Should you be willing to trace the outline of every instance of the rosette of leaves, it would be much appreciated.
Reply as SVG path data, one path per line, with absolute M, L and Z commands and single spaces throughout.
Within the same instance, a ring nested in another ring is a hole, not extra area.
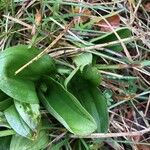
M 47 146 L 50 140 L 48 134 L 42 127 L 42 117 L 40 109 L 41 105 L 45 107 L 50 114 L 54 117 L 69 131 L 74 134 L 82 137 L 90 134 L 96 131 L 102 132 L 106 132 L 108 123 L 108 117 L 106 103 L 105 99 L 102 93 L 98 88 L 98 86 L 100 79 L 95 68 L 88 64 L 76 68 L 69 76 L 66 80 L 66 86 L 64 86 L 63 82 L 56 81 L 55 75 L 58 75 L 56 66 L 54 60 L 47 54 L 35 61 L 24 69 L 19 73 L 15 74 L 16 70 L 17 70 L 38 55 L 41 51 L 36 48 L 30 47 L 29 49 L 27 45 L 20 45 L 8 48 L 0 53 L 0 123 L 0 137 L 6 136 L 4 139 L 0 138 L 0 143 L 3 143 L 3 149 L 8 149 L 15 150 L 22 149 L 27 150 L 34 149 L 38 150 L 43 149 Z M 84 90 L 77 95 L 79 84 L 83 84 L 80 87 Z M 73 90 L 72 86 L 75 86 L 77 90 Z M 83 94 L 83 97 L 80 97 L 80 94 Z M 77 81 L 78 84 L 74 83 Z

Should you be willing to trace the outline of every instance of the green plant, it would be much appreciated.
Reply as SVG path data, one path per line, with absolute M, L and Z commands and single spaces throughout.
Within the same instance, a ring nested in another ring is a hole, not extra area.
M 0 109 L 1 113 L 0 120 L 0 125 L 5 128 L 0 130 L 0 137 L 6 136 L 11 137 L 10 144 L 10 149 L 15 150 L 22 149 L 26 150 L 43 149 L 49 144 L 49 131 L 52 127 L 44 121 L 44 116 L 42 112 L 43 107 L 69 131 L 74 134 L 80 137 L 88 135 L 95 131 L 98 132 L 107 132 L 108 126 L 108 113 L 106 104 L 106 100 L 103 95 L 98 86 L 101 81 L 101 77 L 96 68 L 92 66 L 92 59 L 91 54 L 83 54 L 86 59 L 90 57 L 90 61 L 80 62 L 82 55 L 77 56 L 76 61 L 76 67 L 68 77 L 64 74 L 60 74 L 57 69 L 58 67 L 53 59 L 47 54 L 46 54 L 41 58 L 34 62 L 19 73 L 15 75 L 15 71 L 25 64 L 38 54 L 41 51 L 32 47 L 30 48 L 26 45 L 18 45 L 7 49 L 0 53 Z M 8 145 L 8 142 L 4 147 Z M 53 126 L 53 121 L 51 123 Z

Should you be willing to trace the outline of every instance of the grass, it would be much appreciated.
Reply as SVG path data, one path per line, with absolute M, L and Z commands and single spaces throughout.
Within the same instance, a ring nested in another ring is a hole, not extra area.
M 26 44 L 40 48 L 43 52 L 38 56 L 20 69 L 17 73 L 41 57 L 45 52 L 56 59 L 57 63 L 65 66 L 63 71 L 67 74 L 70 74 L 70 69 L 74 68 L 73 58 L 79 54 L 87 52 L 93 54 L 95 60 L 94 64 L 99 70 L 99 72 L 102 76 L 102 82 L 100 86 L 108 101 L 108 105 L 110 118 L 109 131 L 106 135 L 99 134 L 95 135 L 94 133 L 88 137 L 81 139 L 76 136 L 68 135 L 64 129 L 58 123 L 53 117 L 49 116 L 45 110 L 41 109 L 41 111 L 48 120 L 53 123 L 49 134 L 50 138 L 48 149 L 85 150 L 111 149 L 124 150 L 129 149 L 133 150 L 150 148 L 150 138 L 148 133 L 150 132 L 150 110 L 149 112 L 150 99 L 150 28 L 149 20 L 150 16 L 149 12 L 145 10 L 144 5 L 141 1 L 128 1 L 118 0 L 112 1 L 94 0 L 90 2 L 86 2 L 74 0 L 53 0 L 13 1 L 1 0 L 0 5 L 0 29 L 1 33 L 0 38 L 0 48 L 3 52 L 5 48 L 19 44 Z M 119 26 L 115 30 L 107 19 L 107 18 L 113 16 L 115 13 L 118 14 L 121 20 Z M 103 31 L 97 25 L 94 25 L 103 19 L 111 30 L 111 34 Z M 122 28 L 126 28 L 132 33 L 128 36 L 127 33 L 123 36 Z M 89 10 L 90 14 L 82 13 L 82 10 Z M 122 30 L 119 34 L 118 30 Z M 87 20 L 84 23 L 83 19 Z M 133 131 L 135 135 L 133 136 Z

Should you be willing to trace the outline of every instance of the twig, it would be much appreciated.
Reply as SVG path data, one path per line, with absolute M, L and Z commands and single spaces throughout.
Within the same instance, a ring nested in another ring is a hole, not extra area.
M 103 133 L 94 133 L 90 135 L 86 136 L 82 136 L 82 137 L 75 135 L 70 135 L 71 138 L 106 138 L 119 137 L 123 137 L 127 136 L 130 137 L 135 136 L 139 136 L 140 134 L 140 136 L 146 133 L 150 132 L 150 128 L 148 128 L 140 131 L 132 132 L 128 132 L 114 133 L 105 133 L 107 134 Z
M 150 106 L 150 94 L 149 97 L 146 107 L 144 115 L 146 116 L 149 108 Z
M 81 42 L 82 44 L 87 45 L 87 43 L 79 38 L 79 37 L 69 30 L 67 30 L 68 33 Z M 64 29 L 66 28 L 54 19 L 51 17 L 49 19 L 58 25 L 63 29 Z
M 135 20 L 136 14 L 141 4 L 142 0 L 139 0 L 139 1 L 133 14 L 132 15 L 131 21 L 130 24 L 133 24 L 134 20 Z
M 121 42 L 118 40 L 117 41 L 107 42 L 109 43 L 98 44 L 86 47 L 78 48 L 71 47 L 73 48 L 66 50 L 65 51 L 70 53 L 68 54 L 75 54 L 79 52 L 87 52 L 85 51 L 96 49 L 97 50 L 102 49 L 103 51 L 102 47 L 103 48 L 107 46 L 118 44 Z M 56 52 L 52 52 L 50 55 L 53 57 L 58 57 L 56 56 L 64 54 L 64 50 L 58 52 L 57 53 L 59 54 L 55 54 Z M 130 43 L 133 39 L 134 40 L 139 38 L 131 37 L 129 38 L 125 38 L 121 40 L 124 42 L 126 42 L 130 41 Z
M 28 29 L 32 29 L 32 26 L 16 18 L 14 18 L 10 16 L 3 15 L 3 17 L 4 17 L 11 20 L 24 26 L 28 28 Z
M 50 45 L 35 57 L 31 60 L 16 71 L 15 70 L 15 75 L 22 71 L 24 69 L 35 61 L 36 61 L 40 58 L 46 53 L 48 53 L 53 46 L 62 38 L 72 23 L 72 21 L 59 35 Z
M 99 44 L 91 46 L 80 48 L 76 48 L 75 51 L 84 51 L 88 50 L 97 49 L 112 45 L 119 44 L 120 42 L 120 40 L 118 40 L 116 41 L 109 42 L 107 43 Z M 131 41 L 137 39 L 134 37 L 129 37 L 131 38 L 126 38 L 122 39 L 122 42 L 126 42 L 130 41 L 131 43 Z
M 52 144 L 58 141 L 62 138 L 64 137 L 67 132 L 63 132 L 63 133 L 59 135 L 47 145 L 47 148 L 51 148 Z

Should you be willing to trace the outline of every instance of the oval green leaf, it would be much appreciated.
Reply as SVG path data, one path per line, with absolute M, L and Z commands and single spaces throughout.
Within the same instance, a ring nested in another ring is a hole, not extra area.
M 107 107 L 106 100 L 99 88 L 98 89 L 96 84 L 95 85 L 90 83 L 89 79 L 93 80 L 94 79 L 98 81 L 99 79 L 94 77 L 95 75 L 94 71 L 93 74 L 93 78 L 92 75 L 92 71 L 93 69 L 91 67 L 91 74 L 89 69 L 88 71 L 89 73 L 88 75 L 86 70 L 86 72 L 84 72 L 84 69 L 81 73 L 80 68 L 77 68 L 76 71 L 72 72 L 72 74 L 66 80 L 66 85 L 68 90 L 79 100 L 82 105 L 92 116 L 95 120 L 97 124 L 97 132 L 107 132 L 108 128 L 108 112 Z M 86 80 L 85 75 L 87 75 L 87 79 Z M 96 83 L 96 81 L 94 82 Z
M 41 131 L 40 132 L 38 136 L 35 140 L 30 140 L 21 136 L 17 135 L 14 135 L 12 138 L 10 145 L 10 150 L 20 150 L 18 149 L 23 150 L 39 150 L 43 149 L 48 145 L 49 141 L 48 134 L 43 130 Z
M 80 136 L 87 135 L 95 131 L 97 127 L 95 122 L 93 118 L 91 116 L 82 106 L 74 96 L 70 93 L 60 84 L 51 78 L 47 77 L 46 77 L 44 81 L 47 86 L 47 90 L 45 93 L 39 92 L 40 97 L 41 101 L 49 112 L 65 127 L 71 132 L 75 134 Z
M 49 141 L 48 134 L 47 135 L 46 131 L 42 130 L 42 132 L 41 130 L 38 136 L 35 140 L 30 140 L 21 136 L 17 135 L 14 135 L 12 138 L 10 146 L 10 150 L 42 150 L 48 145 Z
M 12 105 L 12 106 L 7 109 L 6 109 L 4 113 L 6 118 L 8 122 L 12 128 L 16 132 L 20 135 L 28 138 L 32 138 L 32 132 L 31 130 L 27 125 L 22 119 L 19 115 L 14 105 Z
M 38 103 L 38 99 L 35 90 L 35 86 L 33 81 L 35 81 L 39 79 L 43 74 L 49 74 L 55 70 L 55 66 L 53 62 L 52 58 L 49 57 L 49 55 L 45 55 L 41 58 L 34 62 L 26 68 L 19 73 L 20 74 L 15 75 L 15 71 L 17 70 L 25 64 L 29 62 L 29 61 L 40 53 L 41 52 L 37 49 L 33 48 L 28 48 L 28 46 L 26 45 L 20 45 L 12 47 L 11 47 L 7 49 L 0 53 L 0 89 L 5 93 L 11 97 L 15 99 L 20 100 L 23 102 L 34 103 Z
M 39 109 L 39 104 L 33 104 L 23 103 L 16 100 L 14 102 L 16 109 L 21 117 L 24 121 L 30 128 L 32 130 L 35 132 L 37 132 L 38 128 L 40 123 L 41 117 Z
M 17 79 L 17 78 L 15 79 L 7 77 L 1 76 L 0 79 L 0 89 L 8 95 L 13 98 L 18 100 L 22 102 L 31 103 L 37 103 L 39 102 L 36 92 L 34 82 L 30 81 L 31 80 Z

